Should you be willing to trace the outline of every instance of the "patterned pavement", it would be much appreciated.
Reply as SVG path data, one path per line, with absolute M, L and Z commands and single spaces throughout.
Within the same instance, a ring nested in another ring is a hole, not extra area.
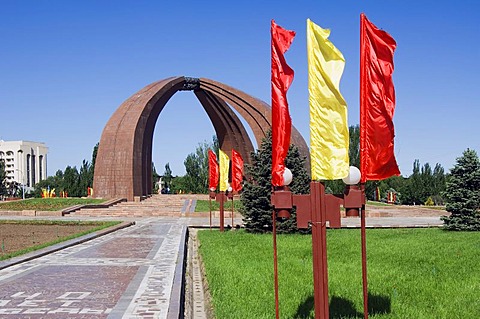
M 169 308 L 176 309 L 178 305 L 170 306 L 171 301 L 179 303 L 180 297 L 172 294 L 178 262 L 183 256 L 186 226 L 176 220 L 141 219 L 134 225 L 63 250 L 0 270 L 0 318 L 160 318 L 178 317 L 178 313 L 169 315 Z

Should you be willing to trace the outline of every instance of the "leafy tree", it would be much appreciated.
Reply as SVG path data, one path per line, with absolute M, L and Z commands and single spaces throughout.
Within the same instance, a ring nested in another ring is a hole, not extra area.
M 159 178 L 160 180 L 160 176 L 157 172 L 154 164 L 152 161 L 152 187 L 153 193 L 158 193 L 159 188 L 158 184 Z
M 67 166 L 64 172 L 63 178 L 63 182 L 64 190 L 67 191 L 70 197 L 77 197 L 81 196 L 81 191 L 79 188 L 79 180 L 80 180 L 78 171 L 76 167 Z
M 359 125 L 351 125 L 353 126 L 349 126 L 349 154 L 350 166 L 354 166 L 358 168 L 360 168 L 360 129 Z
M 449 178 L 446 185 L 446 189 L 444 196 L 446 203 L 446 210 L 452 214 L 449 216 L 443 216 L 444 228 L 448 230 L 459 230 L 480 231 L 480 161 L 477 154 L 474 150 L 467 149 L 464 153 L 462 157 L 457 158 L 457 164 L 451 169 Z
M 244 218 L 244 223 L 247 231 L 252 232 L 267 232 L 272 230 L 272 214 L 273 208 L 270 203 L 272 187 L 271 182 L 272 148 L 271 132 L 268 132 L 261 144 L 260 149 L 252 153 L 252 164 L 246 166 L 246 179 L 241 196 L 243 207 L 241 212 Z M 290 186 L 292 192 L 298 194 L 305 194 L 309 192 L 309 185 L 310 179 L 305 168 L 305 158 L 302 158 L 296 146 L 291 145 L 286 159 L 285 164 L 292 172 L 293 176 L 293 180 Z M 293 211 L 291 218 L 283 222 L 279 222 L 277 230 L 281 233 L 297 232 L 295 211 Z
M 93 186 L 93 174 L 92 176 L 93 171 L 91 169 L 92 166 L 85 160 L 82 161 L 82 165 L 80 168 L 78 179 L 78 195 L 76 196 L 87 196 L 87 188 Z
M 214 135 L 212 143 L 203 142 L 198 145 L 195 152 L 188 155 L 184 162 L 186 173 L 184 181 L 185 191 L 193 193 L 208 193 L 208 150 L 211 149 L 218 154 L 218 140 Z

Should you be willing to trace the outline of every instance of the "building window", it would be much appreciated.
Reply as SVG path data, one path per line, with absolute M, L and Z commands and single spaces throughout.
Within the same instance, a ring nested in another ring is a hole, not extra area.
M 29 154 L 27 154 L 27 167 L 26 171 L 27 177 L 27 187 L 28 187 L 32 186 L 30 184 L 30 159 L 31 155 Z
M 32 188 L 36 183 L 36 169 L 35 160 L 36 156 L 32 154 L 31 156 L 32 168 Z
M 43 157 L 41 154 L 39 157 L 39 181 L 42 181 L 44 179 L 43 172 Z

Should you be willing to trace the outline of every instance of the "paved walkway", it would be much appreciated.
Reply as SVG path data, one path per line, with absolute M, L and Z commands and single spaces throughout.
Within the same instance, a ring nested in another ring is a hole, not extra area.
M 65 249 L 0 270 L 0 318 L 178 318 L 180 309 L 186 227 L 184 223 L 165 218 L 161 220 L 155 219 L 141 219 L 131 226 Z
M 164 217 L 151 217 L 149 218 L 123 218 L 128 221 L 135 221 L 134 225 L 97 237 L 100 234 L 88 235 L 95 238 L 76 245 L 68 242 L 47 249 L 59 250 L 48 254 L 45 250 L 26 256 L 30 258 L 39 254 L 46 255 L 16 264 L 21 258 L 0 262 L 0 318 L 177 318 L 182 317 L 184 264 L 186 252 L 185 242 L 187 226 L 209 227 L 209 218 L 182 217 L 178 218 Z M 367 218 L 367 227 L 416 227 L 439 226 L 441 222 L 438 217 L 411 217 L 405 218 L 385 217 Z M 345 227 L 358 227 L 360 222 L 358 218 L 344 218 L 341 223 Z M 52 219 L 93 219 L 98 220 L 110 218 L 76 216 L 74 217 L 46 217 Z M 0 216 L 1 219 L 27 219 L 27 217 Z M 214 226 L 218 225 L 218 219 L 213 219 Z M 241 219 L 236 219 L 235 224 L 241 224 Z

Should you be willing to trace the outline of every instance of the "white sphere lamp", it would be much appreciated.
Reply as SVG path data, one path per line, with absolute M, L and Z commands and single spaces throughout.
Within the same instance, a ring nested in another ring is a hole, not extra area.
M 287 186 L 291 183 L 293 179 L 293 176 L 292 171 L 285 167 L 284 174 L 283 172 L 284 185 Z
M 360 170 L 356 167 L 354 166 L 350 166 L 349 170 L 349 174 L 346 177 L 342 179 L 345 184 L 350 185 L 355 185 L 359 183 L 361 178 L 361 174 Z

